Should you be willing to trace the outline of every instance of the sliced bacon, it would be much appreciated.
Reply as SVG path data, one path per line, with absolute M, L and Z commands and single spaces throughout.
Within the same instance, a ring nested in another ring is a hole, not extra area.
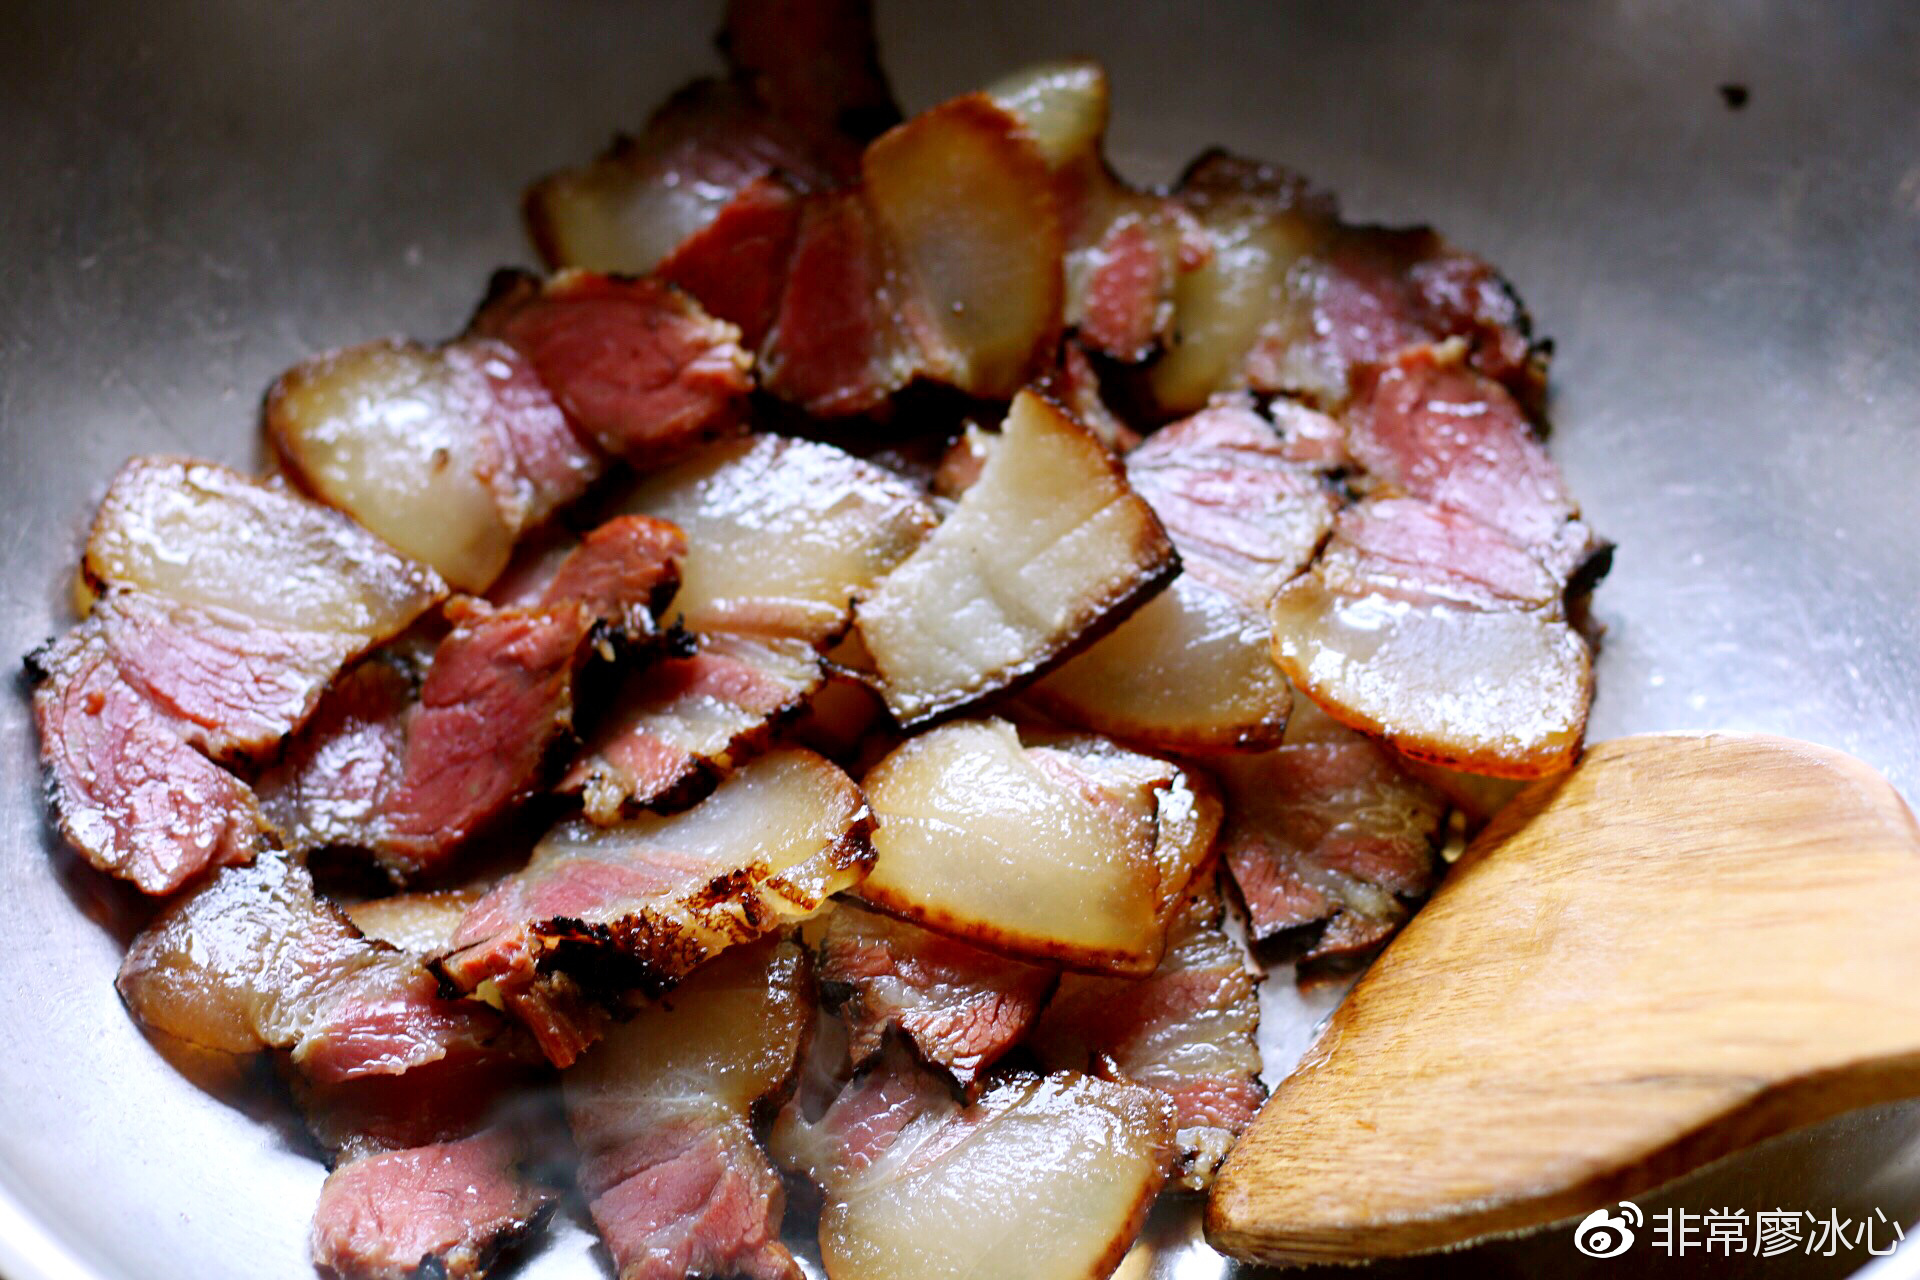
M 1578 507 L 1519 404 L 1500 383 L 1473 368 L 1461 343 L 1413 347 L 1403 349 L 1387 363 L 1364 367 L 1356 377 L 1355 400 L 1347 416 L 1348 449 L 1375 482 L 1474 517 L 1529 549 L 1563 580 L 1573 576 L 1601 546 L 1579 517 Z
M 1163 884 L 1191 877 L 1189 840 L 1170 839 L 1160 847 L 1161 799 L 1181 778 L 1172 765 L 1115 748 L 1109 755 L 1082 742 L 1028 747 L 1004 720 L 972 720 L 952 723 L 909 739 L 874 766 L 862 781 L 879 821 L 874 872 L 858 890 L 863 901 L 894 916 L 1027 963 L 1138 976 L 1152 971 L 1165 947 Z M 1167 890 L 1177 902 L 1178 884 Z
M 1180 555 L 1184 573 L 1170 588 L 1095 644 L 1038 683 L 1030 696 L 1048 712 L 1069 722 L 1138 743 L 1174 751 L 1255 748 L 1278 743 L 1292 705 L 1292 690 L 1272 664 L 1264 603 L 1276 588 L 1308 564 L 1331 523 L 1335 499 L 1317 476 L 1293 463 L 1287 443 L 1248 403 L 1224 401 L 1152 435 L 1125 458 L 1128 481 L 1152 507 Z
M 654 274 L 696 298 L 711 315 L 740 327 L 744 347 L 758 350 L 778 316 L 789 263 L 800 228 L 802 204 L 798 192 L 784 179 L 769 175 L 744 185 L 706 226 L 688 237 L 660 262 Z
M 588 817 L 605 825 L 644 808 L 667 803 L 720 776 L 766 747 L 777 724 L 802 708 L 827 677 L 817 653 L 805 641 L 717 636 L 700 639 L 698 650 L 687 656 L 661 659 L 637 671 L 623 686 L 614 705 L 591 735 L 563 781 L 562 791 L 581 794 Z
M 1337 503 L 1323 482 L 1290 459 L 1288 442 L 1247 404 L 1228 400 L 1156 432 L 1127 457 L 1127 474 L 1134 487 L 1151 505 L 1179 551 L 1186 572 L 1254 610 L 1263 610 L 1276 589 L 1306 566 L 1330 528 Z
M 647 1006 L 584 1057 L 564 1078 L 568 1115 L 583 1158 L 579 1181 L 621 1280 L 681 1280 L 685 1277 L 751 1277 L 755 1280 L 797 1280 L 802 1273 L 779 1239 L 785 1192 L 753 1134 L 755 1112 L 787 1089 L 804 1049 L 815 1013 L 805 953 L 793 943 L 770 941 L 736 950 L 698 971 L 667 1000 Z
M 623 278 L 569 269 L 542 284 L 524 275 L 503 274 L 473 321 L 474 333 L 501 340 L 523 354 L 576 429 L 607 453 L 641 466 L 659 465 L 739 426 L 750 385 L 751 358 L 740 346 L 738 329 L 705 313 L 690 297 L 660 280 Z
M 309 730 L 261 784 L 269 810 L 290 843 L 299 848 L 347 847 L 367 851 L 398 878 L 438 874 L 480 832 L 541 789 L 554 748 L 572 735 L 576 678 L 595 653 L 602 624 L 614 623 L 631 639 L 654 631 L 653 611 L 675 589 L 684 540 L 672 526 L 642 517 L 619 517 L 591 533 L 562 561 L 534 604 L 500 607 L 465 599 L 447 610 L 454 627 L 438 645 L 416 695 L 408 674 L 392 663 L 370 662 L 350 673 L 329 696 Z
M 323 1186 L 309 1241 L 314 1265 L 343 1280 L 407 1280 L 428 1275 L 464 1280 L 484 1275 L 501 1252 L 535 1231 L 552 1207 L 552 1196 L 532 1187 L 516 1173 L 517 1148 L 510 1135 L 486 1131 L 463 1139 L 365 1156 L 335 1169 Z
M 1102 153 L 1111 93 L 1104 69 L 1091 61 L 1064 61 L 1025 67 L 988 87 L 987 94 L 1022 121 L 1035 136 L 1050 167 L 1065 243 L 1066 319 L 1086 348 L 1125 363 L 1139 363 L 1153 355 L 1170 336 L 1177 277 L 1193 267 L 1198 228 L 1179 203 L 1164 196 L 1131 189 L 1116 176 Z
M 696 633 L 782 637 L 823 644 L 846 630 L 856 597 L 906 558 L 936 525 L 934 513 L 916 487 L 880 467 L 826 444 L 758 433 L 718 444 L 681 464 L 646 478 L 627 499 L 626 508 L 670 521 L 685 532 L 689 544 L 680 590 L 667 611 Z
M 132 943 L 116 984 L 131 1011 L 144 1025 L 209 1050 L 236 1054 L 284 1048 L 305 1076 L 321 1084 L 400 1073 L 445 1060 L 496 1055 L 512 1031 L 494 1011 L 474 1002 L 444 999 L 433 976 L 417 958 L 363 937 L 342 913 L 318 896 L 305 869 L 284 855 L 269 853 L 248 866 L 219 868 L 200 888 L 170 904 Z
M 471 338 L 433 349 L 391 339 L 318 355 L 283 374 L 269 391 L 264 413 L 268 434 L 286 471 L 305 491 L 346 513 L 405 553 L 431 565 L 459 589 L 482 592 L 506 566 L 515 538 L 585 492 L 604 468 L 599 453 L 577 437 L 529 362 L 509 346 L 487 339 Z
M 917 377 L 985 398 L 1007 399 L 1041 368 L 1059 338 L 1063 292 L 1061 245 L 1046 163 L 1018 119 L 979 93 L 940 105 L 887 132 L 866 148 L 860 188 L 812 197 L 803 212 L 779 312 L 762 352 L 764 387 L 819 417 L 870 412 Z
M 1256 1036 L 1259 1012 L 1255 981 L 1241 948 L 1223 929 L 1224 910 L 1210 875 L 1207 886 L 1189 895 L 1171 931 L 1166 956 L 1152 975 L 1138 982 L 1067 974 L 1034 1030 L 1032 1046 L 1049 1069 L 1086 1070 L 1121 1081 L 1155 1088 L 1168 1097 L 1178 1114 L 1176 1184 L 1188 1190 L 1204 1190 L 1235 1139 L 1252 1120 L 1265 1096 Z
M 825 189 L 856 178 L 860 147 L 856 140 L 815 137 L 767 109 L 745 85 L 700 79 L 673 95 L 656 111 L 638 138 L 623 137 L 591 164 L 544 178 L 527 191 L 523 210 L 535 246 L 550 269 L 574 268 L 639 275 L 650 271 L 710 225 L 737 194 L 772 174 L 804 191 Z
M 978 1097 L 984 1072 L 1025 1037 L 1058 980 L 1058 972 L 985 952 L 917 926 L 847 906 L 831 913 L 819 949 L 819 975 L 824 999 L 848 1025 L 852 1065 L 862 1067 L 879 1057 L 889 1030 L 904 1035 L 921 1060 L 948 1073 L 969 1097 Z
M 1159 521 L 1097 437 L 1037 392 L 1023 391 L 1014 398 L 999 436 L 992 437 L 983 468 L 942 524 L 856 605 L 856 622 L 891 713 L 904 726 L 921 724 L 1037 675 L 1113 627 L 1164 587 L 1177 571 L 1180 560 Z
M 790 749 L 767 755 L 739 769 L 697 807 L 672 817 L 645 816 L 604 828 L 579 819 L 563 823 L 540 842 L 524 870 L 504 880 L 470 912 L 439 970 L 460 989 L 473 992 L 485 982 L 536 1037 L 554 1065 L 566 1067 L 604 1030 L 598 1002 L 636 987 L 653 995 L 666 991 L 713 955 L 819 911 L 829 896 L 858 882 L 872 865 L 870 812 L 861 793 L 841 771 L 810 752 Z
M 1062 341 L 1058 362 L 1041 383 L 1042 389 L 1065 408 L 1071 416 L 1094 432 L 1111 451 L 1124 455 L 1139 444 L 1142 437 L 1124 422 L 1105 401 L 1099 378 L 1081 341 L 1073 336 Z
M 416 699 L 403 675 L 372 665 L 343 684 L 281 766 L 261 782 L 269 809 L 292 846 L 303 849 L 342 846 L 368 851 L 396 876 L 412 878 L 443 870 L 472 836 L 537 790 L 550 750 L 571 731 L 574 677 L 591 654 L 595 619 L 577 606 L 498 610 L 473 601 L 455 612 L 455 627 L 440 644 Z
M 1219 757 L 1208 763 L 1226 792 L 1228 817 L 1219 840 L 1223 858 L 1241 892 L 1253 937 L 1262 940 L 1320 924 L 1303 955 L 1307 962 L 1370 952 L 1395 933 L 1434 884 L 1436 848 L 1447 808 L 1440 795 L 1399 768 L 1389 748 L 1304 707 L 1282 746 L 1260 755 Z
M 149 895 L 171 893 L 209 866 L 243 865 L 274 845 L 274 838 L 251 788 L 189 745 L 186 727 L 129 684 L 113 660 L 103 619 L 93 619 L 31 655 L 28 662 L 37 682 L 32 702 L 49 796 L 61 830 L 70 845 L 98 869 L 127 880 Z
M 1592 691 L 1591 651 L 1564 618 L 1561 584 L 1538 560 L 1494 529 L 1461 513 L 1413 499 L 1374 499 L 1348 509 L 1336 521 L 1334 534 L 1314 566 L 1277 593 L 1270 609 L 1275 660 L 1297 686 L 1337 720 L 1385 739 L 1409 756 L 1461 770 L 1507 777 L 1534 777 L 1568 768 L 1579 750 Z
M 761 350 L 760 373 L 764 389 L 819 416 L 841 416 L 875 410 L 917 375 L 920 355 L 909 332 L 896 320 L 897 288 L 883 235 L 862 195 L 855 191 L 825 194 L 806 201 L 802 211 L 778 309 Z
M 129 461 L 110 487 L 91 530 L 81 571 L 88 621 L 28 659 L 49 796 L 64 836 L 89 863 L 153 893 L 171 893 L 209 865 L 242 864 L 273 842 L 251 789 L 212 762 L 254 762 L 269 755 L 312 714 L 329 682 L 347 660 L 403 629 L 445 593 L 433 572 L 402 558 L 339 515 L 279 489 L 209 464 L 150 458 Z
M 1076 1280 L 1102 1280 L 1122 1261 L 1164 1180 L 1173 1152 L 1173 1116 L 1165 1098 L 1152 1090 L 1068 1073 L 1041 1078 L 1023 1075 L 996 1084 L 974 1105 L 962 1107 L 942 1080 L 895 1051 L 846 1089 L 818 1121 L 810 1124 L 795 1108 L 783 1112 L 773 1138 L 777 1154 L 812 1178 L 825 1196 L 818 1235 L 823 1262 L 835 1280 L 886 1280 L 905 1275 L 938 1280 L 1016 1273 Z
M 1181 336 L 1150 374 L 1153 394 L 1168 413 L 1192 412 L 1213 392 L 1243 388 L 1304 397 L 1323 408 L 1336 409 L 1348 402 L 1357 368 L 1389 359 L 1403 346 L 1458 337 L 1468 342 L 1475 367 L 1504 382 L 1522 403 L 1537 409 L 1544 391 L 1545 348 L 1532 343 L 1527 313 L 1492 269 L 1425 228 L 1395 229 L 1343 223 L 1333 199 L 1290 171 L 1216 151 L 1197 159 L 1182 179 L 1176 196 L 1196 216 L 1212 249 L 1201 266 L 1181 278 L 1175 290 L 1176 329 Z

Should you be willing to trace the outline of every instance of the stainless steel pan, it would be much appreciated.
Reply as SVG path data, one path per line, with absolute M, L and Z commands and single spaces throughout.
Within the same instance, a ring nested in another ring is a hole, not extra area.
M 1357 216 L 1433 222 L 1504 267 L 1558 340 L 1555 449 L 1594 523 L 1622 545 L 1597 605 L 1608 628 L 1593 733 L 1717 726 L 1797 734 L 1854 751 L 1920 795 L 1920 7 L 1902 0 L 1811 6 L 1776 0 L 1718 4 L 1127 4 L 986 0 L 963 7 L 881 0 L 887 61 L 914 106 L 1039 56 L 1093 53 L 1115 74 L 1115 154 L 1131 176 L 1160 180 L 1210 142 L 1288 161 L 1336 188 Z M 596 0 L 249 4 L 239 0 L 17 0 L 0 7 L 0 591 L 0 654 L 18 655 L 64 624 L 64 589 L 83 523 L 107 476 L 128 453 L 169 450 L 254 462 L 256 399 L 275 372 L 314 349 L 392 331 L 437 335 L 457 327 L 493 265 L 529 258 L 516 221 L 516 193 L 528 177 L 583 156 L 711 59 L 709 4 Z M 126 924 L 126 901 L 61 854 L 42 818 L 23 688 L 0 700 L 0 934 L 9 963 L 0 1003 L 0 1270 L 14 1280 L 305 1276 L 304 1228 L 321 1175 L 289 1118 L 197 1085 L 154 1052 L 121 1012 L 110 983 Z M 1796 1136 L 1668 1193 L 1669 1204 L 1920 1215 L 1920 1108 L 1892 1106 Z M 1562 1231 L 1392 1273 L 1573 1274 L 1581 1260 Z M 1128 1275 L 1199 1280 L 1226 1274 L 1173 1212 Z M 605 1273 L 580 1223 L 562 1221 L 525 1280 Z M 1729 1274 L 1841 1274 L 1870 1261 L 1859 1249 L 1834 1258 L 1736 1259 Z M 1311 1013 L 1274 1003 L 1274 1038 L 1298 1043 Z M 1729 108 L 1721 84 L 1748 87 L 1745 109 Z M 1641 1274 L 1663 1259 L 1643 1248 L 1631 1257 Z M 1664 1268 L 1695 1273 L 1698 1253 Z

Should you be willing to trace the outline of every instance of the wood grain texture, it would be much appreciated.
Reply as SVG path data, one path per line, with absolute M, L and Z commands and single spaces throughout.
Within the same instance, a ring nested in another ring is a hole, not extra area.
M 1207 1238 L 1227 1254 L 1264 1262 L 1346 1261 L 1417 1253 L 1562 1220 L 1633 1195 L 1764 1137 L 1862 1105 L 1920 1092 L 1920 827 L 1893 788 L 1867 765 L 1833 750 L 1777 737 L 1649 735 L 1595 744 L 1574 772 L 1530 786 L 1485 829 L 1430 902 L 1361 980 L 1297 1071 L 1279 1086 L 1220 1174 L 1207 1210 Z

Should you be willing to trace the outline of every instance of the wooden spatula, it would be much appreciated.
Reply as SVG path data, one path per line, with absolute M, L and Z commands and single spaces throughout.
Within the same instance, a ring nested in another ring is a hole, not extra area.
M 1864 763 L 1832 750 L 1786 739 L 1715 734 L 1643 736 L 1596 744 L 1572 773 L 1528 787 L 1477 839 L 1429 903 L 1359 982 L 1302 1064 L 1277 1090 L 1220 1173 L 1207 1212 L 1207 1238 L 1225 1253 L 1260 1262 L 1349 1261 L 1422 1252 L 1588 1214 L 1770 1135 L 1856 1107 L 1920 1092 L 1920 827 L 1893 788 Z

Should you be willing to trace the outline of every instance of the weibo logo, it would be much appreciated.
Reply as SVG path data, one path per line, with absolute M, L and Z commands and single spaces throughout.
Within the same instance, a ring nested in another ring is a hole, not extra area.
M 1574 1233 L 1574 1245 L 1580 1253 L 1593 1258 L 1610 1258 L 1622 1255 L 1635 1241 L 1634 1229 L 1644 1225 L 1644 1215 L 1639 1206 L 1627 1200 L 1619 1204 L 1620 1213 L 1611 1213 L 1605 1208 L 1596 1209 L 1581 1221 Z

